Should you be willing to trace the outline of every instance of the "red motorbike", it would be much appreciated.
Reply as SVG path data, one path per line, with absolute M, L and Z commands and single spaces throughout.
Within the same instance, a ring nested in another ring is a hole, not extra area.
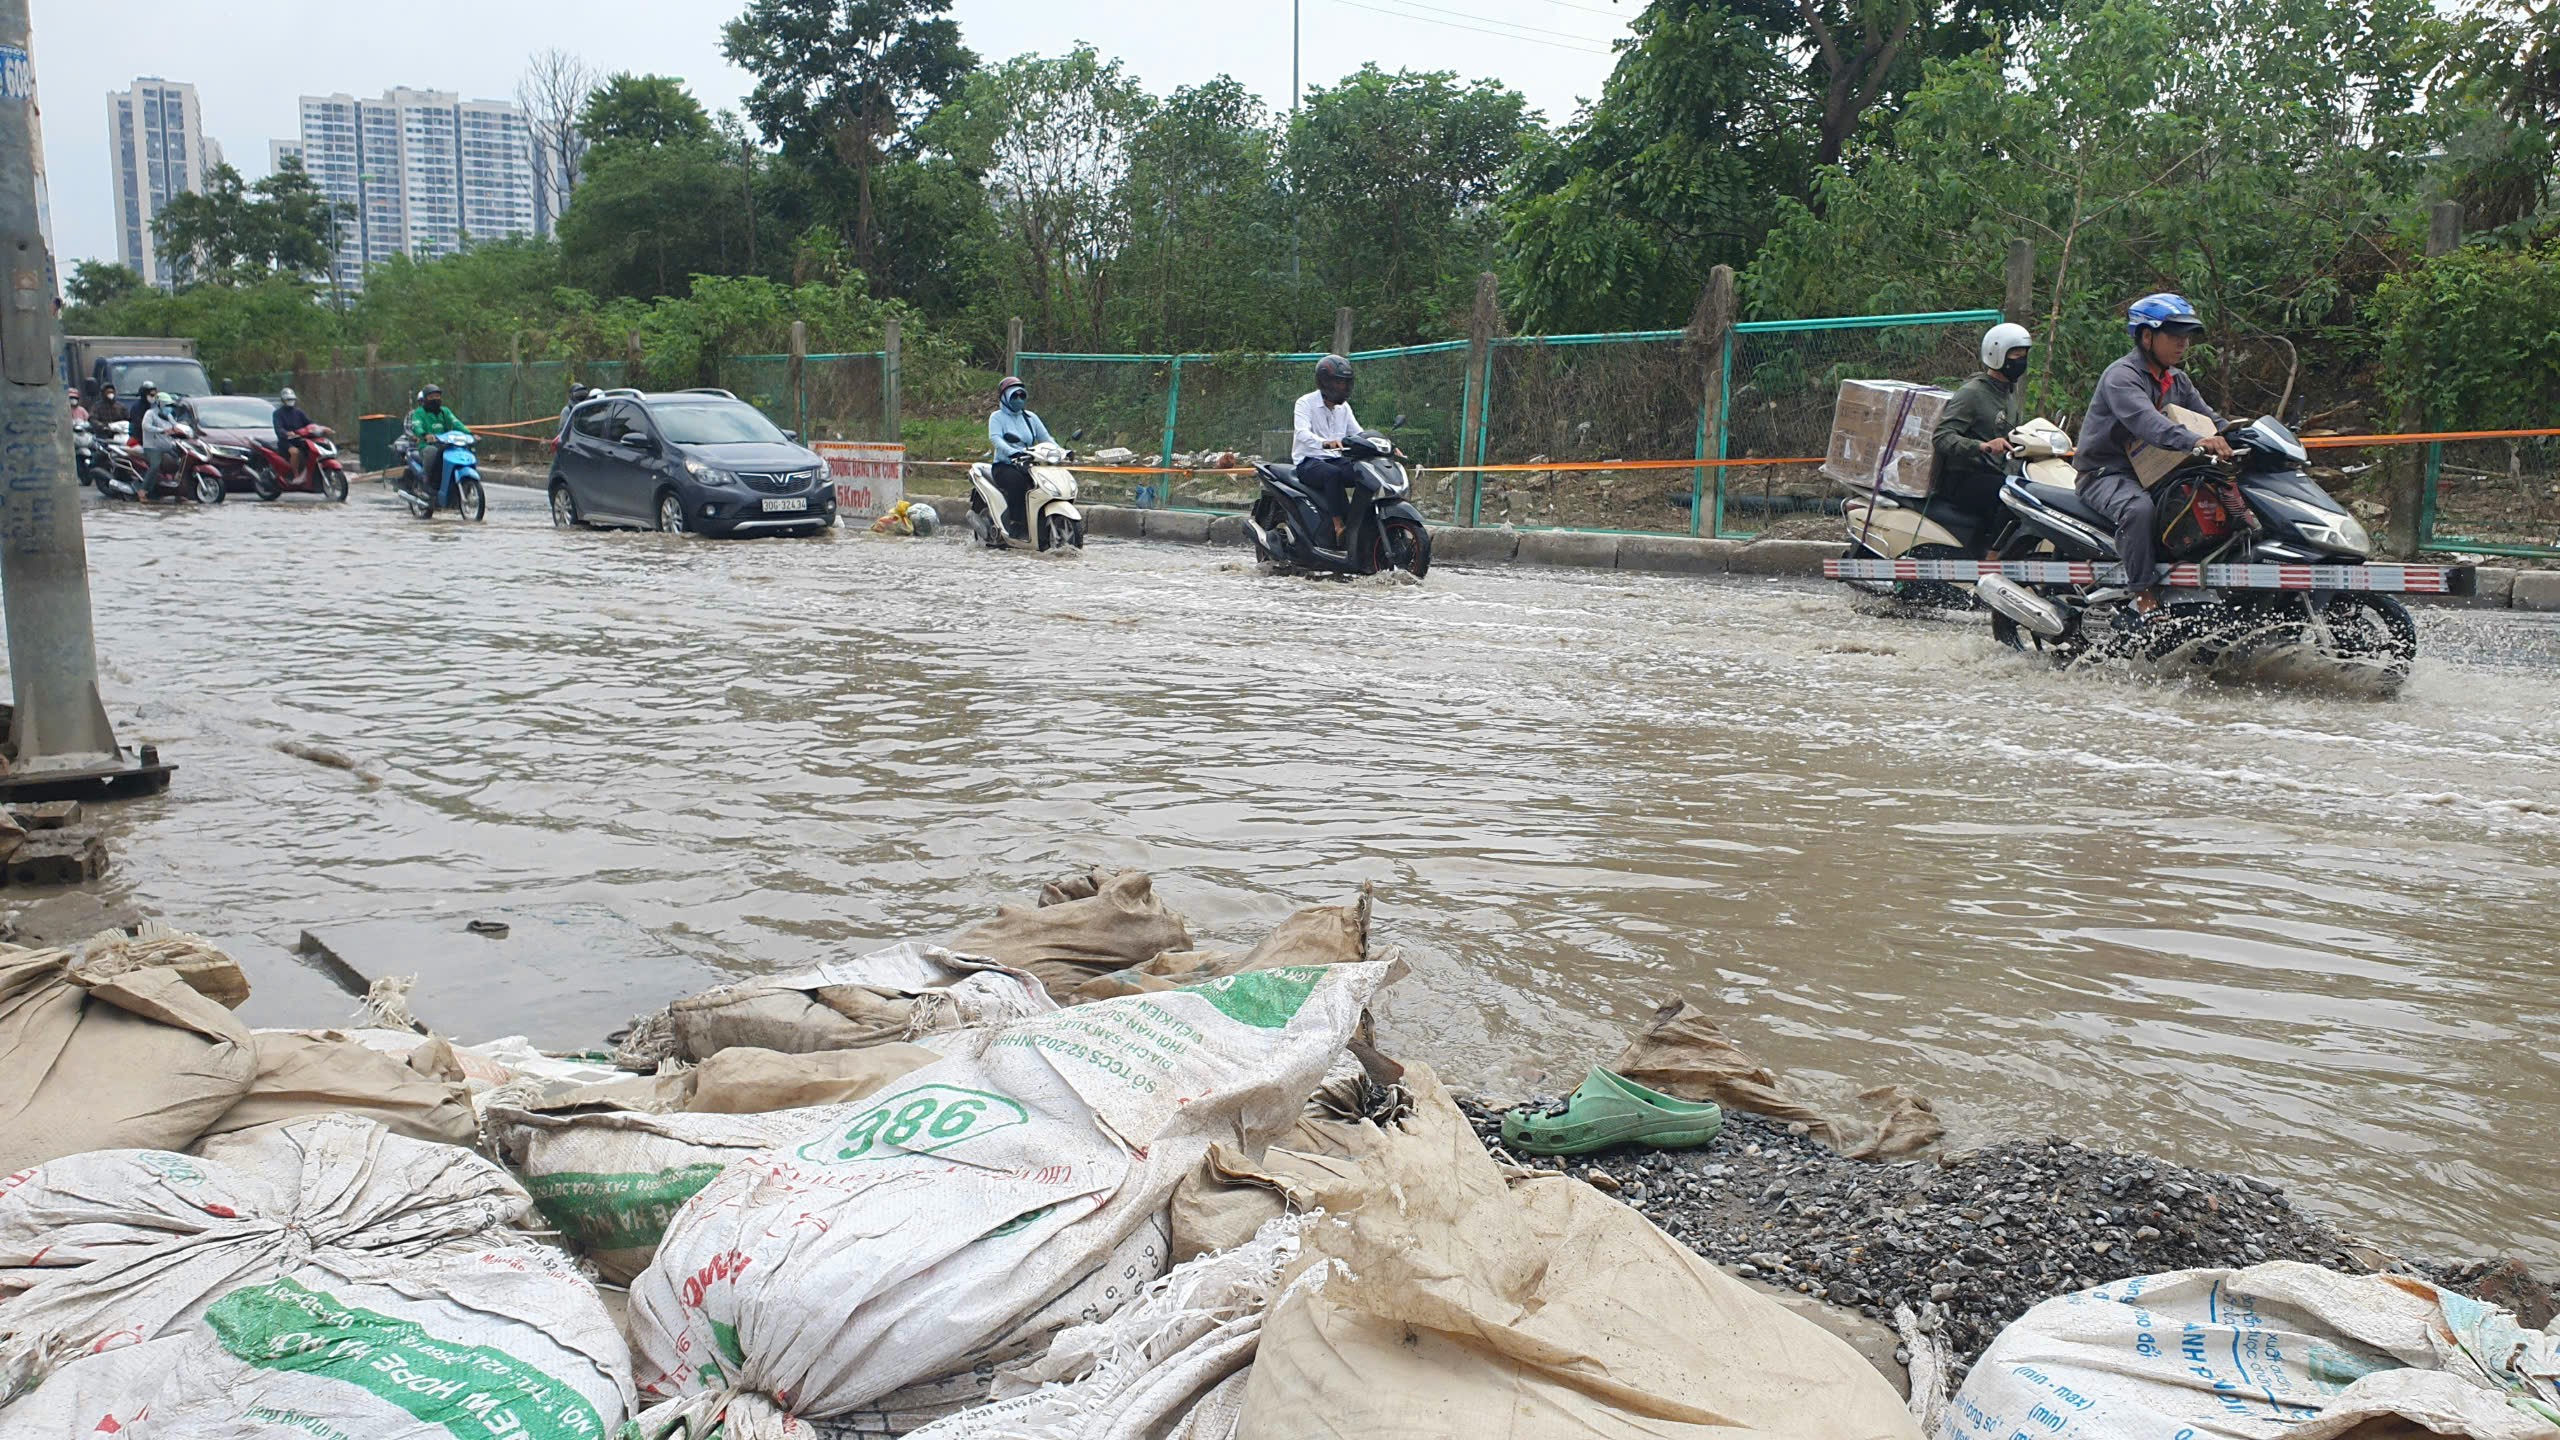
M 189 499 L 201 504 L 221 504 L 226 494 L 222 473 L 205 441 L 192 425 L 180 424 L 171 429 L 172 451 L 170 464 L 163 466 L 136 442 L 117 447 L 110 456 L 107 474 L 100 488 L 107 495 L 148 503 L 154 499 Z
M 314 423 L 294 431 L 282 448 L 261 443 L 250 444 L 253 488 L 262 501 L 273 501 L 287 491 L 323 494 L 332 501 L 343 502 L 349 495 L 349 484 L 330 427 Z

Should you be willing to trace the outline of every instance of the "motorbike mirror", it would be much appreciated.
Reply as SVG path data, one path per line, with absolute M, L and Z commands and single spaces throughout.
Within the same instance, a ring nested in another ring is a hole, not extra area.
M 1392 425 L 1397 428 L 1405 427 L 1407 420 L 1406 414 L 1400 412 L 1394 418 Z
M 1071 441 L 1081 441 L 1086 433 L 1083 428 L 1079 428 L 1071 432 L 1068 438 Z

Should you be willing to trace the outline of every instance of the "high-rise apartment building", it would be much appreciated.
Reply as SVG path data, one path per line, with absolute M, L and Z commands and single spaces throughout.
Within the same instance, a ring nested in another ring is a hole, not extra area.
M 300 153 L 318 188 L 343 210 L 334 281 L 350 294 L 361 289 L 363 267 L 403 253 L 422 260 L 455 254 L 466 241 L 534 234 L 534 164 L 529 126 L 520 108 L 503 102 L 459 100 L 454 94 L 401 88 L 372 100 L 340 95 L 301 98 Z
M 159 260 L 152 222 L 175 195 L 201 189 L 209 170 L 223 162 L 220 147 L 203 135 L 196 87 L 144 76 L 127 91 L 109 93 L 109 138 L 114 185 L 114 206 L 121 261 L 153 285 L 168 285 L 172 278 Z

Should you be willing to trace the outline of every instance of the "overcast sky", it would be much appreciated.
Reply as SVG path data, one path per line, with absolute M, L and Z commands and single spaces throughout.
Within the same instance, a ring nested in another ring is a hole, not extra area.
M 365 5 L 319 0 L 134 0 L 108 7 L 76 0 L 33 0 L 33 41 L 54 233 L 65 273 L 76 259 L 113 257 L 114 239 L 105 96 L 145 74 L 197 85 L 208 131 L 247 178 L 267 173 L 267 141 L 296 135 L 301 93 L 376 95 L 395 85 L 459 92 L 464 98 L 511 98 L 528 53 L 555 45 L 581 55 L 599 69 L 676 73 L 710 109 L 735 106 L 750 82 L 721 58 L 717 32 L 745 0 L 441 0 Z M 1302 0 L 1305 84 L 1323 85 L 1373 59 L 1390 68 L 1443 69 L 1504 80 L 1555 122 L 1598 91 L 1635 0 Z M 966 43 L 986 58 L 1062 51 L 1080 39 L 1119 57 L 1155 92 L 1229 73 L 1282 107 L 1290 88 L 1290 0 L 1198 4 L 1165 0 L 955 0 Z

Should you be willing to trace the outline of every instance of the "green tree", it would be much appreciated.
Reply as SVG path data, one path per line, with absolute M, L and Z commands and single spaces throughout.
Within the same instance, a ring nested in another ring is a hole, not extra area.
M 1017 307 L 1034 320 L 1044 343 L 1099 350 L 1104 339 L 1114 271 L 1130 227 L 1125 194 L 1130 142 L 1153 106 L 1149 97 L 1117 62 L 1106 62 L 1088 45 L 1060 57 L 1021 56 L 977 73 L 928 124 L 924 139 L 981 177 L 995 220 L 995 271 L 1003 279 L 994 303 Z
M 1280 140 L 1270 113 L 1240 83 L 1224 76 L 1200 86 L 1178 89 L 1153 109 L 1131 138 L 1122 205 L 1131 227 L 1115 289 L 1114 343 L 1144 350 L 1279 349 L 1289 344 L 1288 210 L 1277 167 Z
M 1770 18 L 1749 16 L 1720 4 L 1659 0 L 1642 13 L 1599 102 L 1560 137 L 1537 145 L 1515 175 L 1502 247 L 1506 298 L 1515 322 L 1530 331 L 1648 328 L 1685 321 L 1710 267 L 1745 264 L 1776 221 L 1781 198 L 1802 191 L 1814 157 L 1814 136 L 1803 123 L 1806 94 L 1791 60 L 1771 41 Z
M 977 62 L 947 14 L 951 0 L 753 0 L 747 11 L 724 30 L 724 54 L 757 79 L 745 105 L 749 116 L 768 138 L 805 163 L 828 161 L 852 176 L 855 195 L 852 236 L 856 261 L 868 272 L 875 249 L 875 172 L 904 149 L 910 127 L 955 91 Z
M 65 311 L 64 328 L 72 332 L 193 338 L 209 372 L 218 380 L 283 369 L 303 360 L 324 364 L 333 346 L 343 342 L 342 316 L 315 302 L 310 283 L 296 278 L 273 275 L 244 283 L 204 283 L 173 293 L 142 286 L 96 305 L 80 305 Z
M 625 140 L 592 146 L 576 201 L 559 222 L 559 239 L 571 272 L 600 294 L 643 298 L 685 294 L 695 274 L 734 275 L 750 268 L 750 223 L 757 210 L 742 202 L 742 187 L 755 183 L 721 147 L 711 141 L 681 141 L 660 146 Z
M 154 218 L 155 241 L 181 287 L 214 279 L 251 280 L 269 274 L 313 276 L 328 269 L 335 249 L 337 215 L 331 203 L 319 192 L 298 159 L 288 158 L 275 173 L 249 186 L 228 164 L 213 167 L 202 190 L 178 195 Z
M 622 143 L 661 147 L 712 142 L 716 134 L 710 117 L 681 81 L 673 77 L 625 72 L 613 75 L 589 96 L 578 120 L 578 135 L 591 147 Z
M 1383 344 L 1446 334 L 1470 304 L 1475 276 L 1491 261 L 1497 228 L 1494 204 L 1502 175 L 1520 156 L 1534 125 L 1521 95 L 1489 79 L 1462 85 L 1452 73 L 1383 72 L 1373 62 L 1332 88 L 1311 91 L 1286 140 L 1285 163 L 1308 287 L 1310 333 L 1337 303 L 1354 307 L 1365 337 Z
M 67 298 L 72 305 L 93 308 L 111 304 L 134 294 L 143 288 L 143 280 L 133 269 L 117 263 L 98 261 L 76 261 L 66 286 Z
M 2198 301 L 2216 335 L 2199 373 L 2222 409 L 2269 406 L 2300 389 L 2303 342 L 2348 336 L 2358 301 L 2393 264 L 2427 181 L 2425 155 L 2439 144 L 2445 119 L 2420 90 L 2428 56 L 2451 36 L 2426 0 L 2390 0 L 2345 10 L 2306 0 L 2079 0 L 2067 14 L 2022 29 L 2014 52 L 1995 49 L 1934 67 L 1897 122 L 1861 165 L 1822 173 L 1820 212 L 1794 205 L 1744 279 L 1749 304 L 1760 315 L 1823 315 L 1983 306 L 2000 298 L 2002 255 L 2012 235 L 2037 241 L 2041 372 L 2080 384 L 2123 346 L 2122 307 L 2144 292 L 2175 289 Z

